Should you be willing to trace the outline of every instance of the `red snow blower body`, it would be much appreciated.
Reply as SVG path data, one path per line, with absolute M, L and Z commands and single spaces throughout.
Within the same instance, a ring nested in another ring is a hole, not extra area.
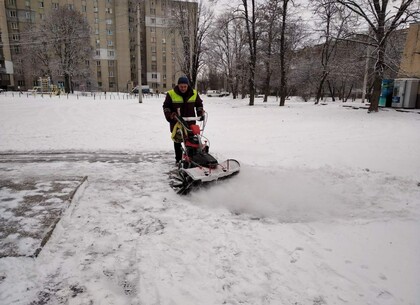
M 209 140 L 203 136 L 204 129 L 207 119 L 207 115 L 200 117 L 177 117 L 177 128 L 175 137 L 178 142 L 181 142 L 183 154 L 182 159 L 178 165 L 178 179 L 180 183 L 175 185 L 178 194 L 187 194 L 194 188 L 229 177 L 239 172 L 240 168 L 239 162 L 233 159 L 228 159 L 222 162 L 220 162 L 209 153 Z M 202 126 L 195 124 L 195 120 L 201 122 Z

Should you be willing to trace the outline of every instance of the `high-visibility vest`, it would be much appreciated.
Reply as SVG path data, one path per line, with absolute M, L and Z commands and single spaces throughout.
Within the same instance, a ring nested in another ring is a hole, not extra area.
M 171 98 L 173 103 L 183 103 L 184 101 L 182 96 L 177 94 L 173 89 L 171 90 L 169 90 L 168 93 L 169 94 Z M 190 103 L 194 103 L 196 100 L 197 95 L 197 91 L 195 90 L 193 90 L 193 95 L 189 98 L 187 102 Z

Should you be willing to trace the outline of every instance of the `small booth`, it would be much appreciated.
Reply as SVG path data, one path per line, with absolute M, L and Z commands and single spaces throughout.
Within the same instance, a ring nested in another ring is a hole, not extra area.
M 419 87 L 420 79 L 408 78 L 403 78 L 401 79 L 395 79 L 394 81 L 392 101 L 392 107 L 397 108 L 415 108 L 420 106 L 420 105 L 417 105 Z

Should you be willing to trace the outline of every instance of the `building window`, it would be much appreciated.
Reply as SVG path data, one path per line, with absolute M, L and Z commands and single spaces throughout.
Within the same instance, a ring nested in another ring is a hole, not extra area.
M 52 8 L 54 9 L 58 9 L 59 7 L 59 3 L 52 3 Z
M 13 34 L 12 36 L 12 40 L 15 41 L 19 41 L 20 39 L 19 34 Z
M 11 28 L 15 30 L 18 29 L 18 24 L 16 22 L 12 22 L 11 24 Z
M 108 40 L 107 43 L 108 46 L 113 46 L 113 41 L 112 40 Z
M 115 65 L 113 60 L 109 60 L 111 61 L 108 61 L 108 65 L 109 67 L 113 67 Z
M 156 37 L 152 36 L 154 37 L 151 37 L 151 41 L 152 43 L 156 43 Z
M 166 74 L 163 74 L 162 78 L 164 79 L 162 80 L 166 80 Z
M 152 73 L 151 75 L 152 79 L 157 79 L 157 74 L 156 73 Z
M 155 18 L 151 18 L 151 23 L 154 24 L 156 23 L 156 19 Z
M 114 77 L 114 71 L 110 70 L 112 71 L 109 71 L 109 77 Z
M 17 17 L 17 12 L 13 10 L 10 10 L 9 13 L 9 17 Z
M 108 56 L 113 57 L 115 56 L 115 52 L 111 50 L 108 51 Z
M 31 18 L 31 13 L 29 12 L 25 12 L 25 16 L 27 20 L 30 20 Z
M 98 67 L 101 66 L 101 61 L 96 61 L 96 64 Z
M 82 5 L 82 12 L 86 13 L 87 11 L 87 6 L 86 5 Z
M 101 78 L 101 71 L 97 71 L 97 77 L 100 78 Z
M 10 0 L 8 1 L 9 5 L 15 6 L 16 4 L 16 0 Z
M 156 71 L 157 69 L 157 65 L 156 64 L 152 64 L 151 67 L 152 70 Z
M 30 7 L 30 2 L 31 1 L 27 0 L 25 2 L 25 7 Z
M 156 28 L 152 27 L 150 28 L 150 32 L 156 32 Z
M 107 35 L 113 35 L 113 33 L 112 29 L 107 29 Z
M 112 14 L 112 8 L 107 8 L 105 9 L 106 13 L 111 14 Z
M 154 8 L 150 8 L 150 14 L 152 15 L 156 15 L 156 9 Z
M 42 8 L 44 8 L 44 1 L 40 1 L 39 3 L 39 7 Z
M 166 44 L 166 39 L 164 37 L 162 40 L 162 44 Z
M 107 25 L 112 25 L 112 19 L 107 19 L 106 22 Z
M 100 56 L 101 54 L 100 55 L 100 50 L 96 50 L 96 56 Z

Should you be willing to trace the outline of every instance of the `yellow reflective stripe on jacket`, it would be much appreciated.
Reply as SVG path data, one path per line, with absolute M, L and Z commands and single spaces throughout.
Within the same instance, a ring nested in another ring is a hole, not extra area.
M 173 90 L 169 90 L 168 93 L 169 94 L 171 98 L 173 103 L 183 103 L 183 97 L 179 95 L 172 89 Z M 197 95 L 197 91 L 195 90 L 193 90 L 193 94 L 189 99 L 187 102 L 190 103 L 194 103 L 196 100 Z

